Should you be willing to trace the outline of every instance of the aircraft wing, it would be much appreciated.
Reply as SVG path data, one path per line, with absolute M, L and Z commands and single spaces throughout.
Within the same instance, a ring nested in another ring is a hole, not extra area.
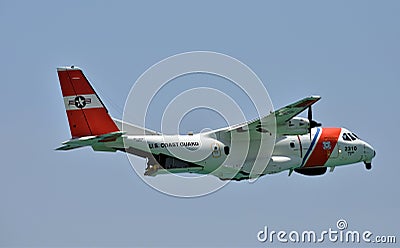
M 86 146 L 92 146 L 93 148 L 94 149 L 99 148 L 96 150 L 109 151 L 116 151 L 115 149 L 109 148 L 105 148 L 101 143 L 114 141 L 118 138 L 120 137 L 125 133 L 120 131 L 115 131 L 117 132 L 113 132 L 101 135 L 93 136 L 86 136 L 74 139 L 69 140 L 62 143 L 63 145 L 55 149 L 56 150 L 69 150 Z
M 287 134 L 296 135 L 301 135 L 309 132 L 310 124 L 306 118 L 293 118 L 312 105 L 320 99 L 317 95 L 305 98 L 281 108 L 264 117 L 260 118 L 244 123 L 213 131 L 209 133 L 216 136 L 216 138 L 226 144 L 230 144 L 233 156 L 230 161 L 226 162 L 226 166 L 233 164 L 242 163 L 244 157 L 244 163 L 240 170 L 240 173 L 236 179 L 256 177 L 263 174 L 268 163 L 268 151 L 273 149 L 275 140 L 267 138 L 275 132 L 276 135 L 283 135 Z M 231 143 L 235 139 L 239 142 Z M 248 147 L 245 146 L 247 142 Z M 241 142 L 241 140 L 246 142 Z
M 312 97 L 307 97 L 294 103 L 281 108 L 274 112 L 274 114 L 276 118 L 276 124 L 279 125 L 283 124 L 299 114 L 322 98 L 318 96 L 310 96 Z
M 281 108 L 262 118 L 258 118 L 249 122 L 236 125 L 226 128 L 214 131 L 215 134 L 229 133 L 233 131 L 241 132 L 245 132 L 248 130 L 250 137 L 257 137 L 259 133 L 269 133 L 269 129 L 268 126 L 273 125 L 273 121 L 275 117 L 276 131 L 278 133 L 282 133 L 282 130 L 287 126 L 286 124 L 293 118 L 318 101 L 322 97 L 316 96 L 311 96 L 302 99 L 296 102 Z

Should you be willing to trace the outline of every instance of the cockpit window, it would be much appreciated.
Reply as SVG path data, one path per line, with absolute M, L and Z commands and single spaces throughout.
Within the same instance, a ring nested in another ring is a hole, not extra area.
M 352 141 L 356 140 L 356 136 L 355 138 L 351 133 L 348 133 L 348 136 L 352 139 L 350 140 L 354 140 Z
M 360 138 L 354 133 L 351 134 L 358 139 Z
M 348 133 L 344 133 L 342 136 L 343 140 L 350 141 L 351 141 L 351 138 L 346 134 Z
M 349 141 L 353 141 L 357 139 L 358 138 L 355 134 L 351 133 L 344 133 L 342 136 L 343 140 Z

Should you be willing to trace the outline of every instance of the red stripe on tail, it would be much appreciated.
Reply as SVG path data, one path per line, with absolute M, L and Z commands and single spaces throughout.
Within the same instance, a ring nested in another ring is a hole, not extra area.
M 58 75 L 61 87 L 63 98 L 69 98 L 65 101 L 67 110 L 66 110 L 70 128 L 72 138 L 76 138 L 86 136 L 99 135 L 117 131 L 119 130 L 109 115 L 107 110 L 82 72 L 79 68 L 68 67 L 66 68 L 58 68 Z M 85 104 L 81 104 L 73 105 L 75 97 L 84 95 L 92 95 L 94 99 L 86 99 Z M 70 107 L 71 104 L 73 108 Z

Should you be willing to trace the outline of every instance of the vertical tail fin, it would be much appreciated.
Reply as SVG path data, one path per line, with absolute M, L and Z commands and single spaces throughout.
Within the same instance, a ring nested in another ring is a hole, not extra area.
M 57 68 L 58 75 L 60 83 L 70 129 L 72 138 L 76 138 L 85 136 L 100 135 L 112 132 L 119 131 L 119 129 L 111 118 L 106 108 L 84 75 L 81 69 L 72 66 L 70 67 L 65 67 Z

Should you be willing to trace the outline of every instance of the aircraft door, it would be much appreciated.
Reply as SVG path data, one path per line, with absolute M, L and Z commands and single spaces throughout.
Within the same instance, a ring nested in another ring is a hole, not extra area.
M 301 147 L 301 143 L 300 139 L 291 139 L 289 142 L 289 148 L 294 155 L 295 153 L 295 155 L 300 157 L 301 159 L 302 155 Z

